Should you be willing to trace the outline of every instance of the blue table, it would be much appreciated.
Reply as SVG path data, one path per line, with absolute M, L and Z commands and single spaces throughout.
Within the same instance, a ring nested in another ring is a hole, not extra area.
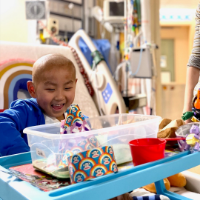
M 188 198 L 181 196 L 177 194 L 166 191 L 162 179 L 170 176 L 198 165 L 200 164 L 200 152 L 191 153 L 187 151 L 173 156 L 149 163 L 135 167 L 119 172 L 115 174 L 111 174 L 104 176 L 85 182 L 72 185 L 52 191 L 48 192 L 44 192 L 33 186 L 29 183 L 18 179 L 5 173 L 0 172 L 0 197 L 4 200 L 40 200 L 38 199 L 46 200 L 67 200 L 65 199 L 72 200 L 103 200 L 109 199 L 132 190 L 151 183 L 155 182 L 158 194 L 162 194 L 168 196 L 172 200 L 188 200 Z M 3 170 L 10 167 L 25 164 L 31 163 L 31 157 L 30 153 L 24 153 L 22 154 L 14 155 L 0 158 L 0 169 Z

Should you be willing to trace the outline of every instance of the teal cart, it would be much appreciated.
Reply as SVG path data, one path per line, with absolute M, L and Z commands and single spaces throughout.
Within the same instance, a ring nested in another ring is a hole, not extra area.
M 170 157 L 169 157 L 153 162 L 142 165 L 125 170 L 119 172 L 115 174 L 111 174 L 94 179 L 89 181 L 76 184 L 68 186 L 52 191 L 48 192 L 44 192 L 33 186 L 29 183 L 18 179 L 3 172 L 0 172 L 0 199 L 5 200 L 87 200 L 106 200 L 122 194 L 128 192 L 145 185 L 155 182 L 158 194 L 162 194 L 169 197 L 172 200 L 190 200 L 187 198 L 179 195 L 168 191 L 165 188 L 162 179 L 196 166 L 200 164 L 200 152 L 196 152 L 191 154 L 189 151 L 186 151 Z M 30 153 L 24 153 L 15 155 L 3 157 L 0 158 L 0 170 L 6 170 L 7 168 L 19 165 L 31 163 L 31 157 Z

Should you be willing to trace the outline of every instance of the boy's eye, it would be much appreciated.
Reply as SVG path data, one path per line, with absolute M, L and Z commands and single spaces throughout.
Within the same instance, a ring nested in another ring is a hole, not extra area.
M 69 88 L 65 88 L 65 90 L 68 90 L 72 88 L 73 87 L 67 87 Z
M 49 88 L 45 90 L 51 91 L 54 91 L 56 89 L 51 89 Z

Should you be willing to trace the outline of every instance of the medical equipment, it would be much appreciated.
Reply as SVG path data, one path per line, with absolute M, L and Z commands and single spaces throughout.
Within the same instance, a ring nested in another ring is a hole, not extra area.
M 151 56 L 150 48 L 133 48 L 130 53 L 130 68 L 131 72 L 130 76 L 136 78 L 152 78 L 153 72 L 152 74 L 153 69 L 152 54 Z
M 79 47 L 78 44 L 79 38 L 82 38 L 88 46 L 93 54 L 94 54 L 94 60 L 97 59 L 98 61 L 99 54 L 96 50 L 96 48 L 84 30 L 78 30 L 73 36 L 69 42 L 69 45 L 73 47 L 77 52 L 89 78 L 91 83 L 93 86 L 95 90 L 95 94 L 93 98 L 98 108 L 99 105 L 99 112 L 106 115 L 110 114 L 115 112 L 118 106 L 118 108 L 120 113 L 125 113 L 126 111 L 126 107 L 124 103 L 123 99 L 111 74 L 104 60 L 100 60 L 102 61 L 96 63 L 96 68 L 92 69 Z
M 91 16 L 95 18 L 99 23 L 100 21 L 100 30 L 101 38 L 104 38 L 105 34 L 105 30 L 106 28 L 107 32 L 108 30 L 111 34 L 113 31 L 113 26 L 108 22 L 104 21 L 103 17 L 103 13 L 102 9 L 98 6 L 96 6 L 92 8 L 91 11 Z M 105 28 L 105 29 L 104 30 L 103 27 Z
M 125 16 L 124 7 L 124 1 L 108 0 L 104 0 L 103 8 L 104 12 L 103 11 L 104 15 L 104 21 L 108 22 L 112 24 L 123 24 L 124 20 L 124 14 Z
M 55 36 L 59 34 L 59 23 L 58 19 L 50 18 L 49 18 L 47 22 L 47 29 L 43 29 L 43 37 L 46 38 L 50 38 L 51 36 L 52 34 L 53 35 Z M 48 30 L 52 33 L 51 34 L 50 36 L 49 32 L 47 31 Z

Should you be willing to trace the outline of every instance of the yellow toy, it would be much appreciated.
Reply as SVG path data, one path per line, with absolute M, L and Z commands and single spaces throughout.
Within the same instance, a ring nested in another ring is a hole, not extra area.
M 190 129 L 190 131 L 186 138 L 187 148 L 188 150 L 189 148 L 191 152 L 198 151 L 200 150 L 200 132 L 199 125 L 195 124 L 194 123 Z
M 200 140 L 196 138 L 195 139 L 195 134 L 189 134 L 186 138 L 186 140 L 187 144 L 191 146 L 195 146 L 196 143 L 199 143 Z

